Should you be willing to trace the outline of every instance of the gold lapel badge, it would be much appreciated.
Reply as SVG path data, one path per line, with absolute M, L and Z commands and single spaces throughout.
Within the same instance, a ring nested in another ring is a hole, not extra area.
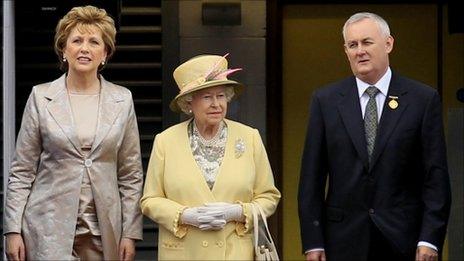
M 389 96 L 390 101 L 388 102 L 388 106 L 393 110 L 395 110 L 399 105 L 398 100 L 398 96 Z

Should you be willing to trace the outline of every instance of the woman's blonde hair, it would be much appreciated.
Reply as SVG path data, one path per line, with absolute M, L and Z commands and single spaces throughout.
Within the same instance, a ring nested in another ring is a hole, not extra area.
M 59 21 L 56 27 L 56 31 L 54 41 L 54 48 L 61 64 L 60 68 L 63 70 L 67 70 L 67 63 L 63 59 L 63 50 L 66 44 L 66 42 L 72 30 L 77 27 L 79 30 L 90 31 L 91 26 L 95 26 L 100 29 L 105 46 L 105 49 L 107 53 L 107 60 L 112 56 L 115 50 L 115 42 L 116 30 L 114 20 L 109 16 L 105 10 L 93 6 L 87 5 L 89 6 L 74 7 Z
M 190 116 L 194 115 L 190 109 L 190 103 L 193 99 L 193 94 L 194 96 L 195 92 L 193 92 L 184 95 L 178 98 L 177 103 L 179 107 L 183 113 L 189 116 Z M 235 92 L 234 87 L 230 86 L 223 86 L 226 88 L 224 89 L 227 102 L 231 101 L 235 94 Z

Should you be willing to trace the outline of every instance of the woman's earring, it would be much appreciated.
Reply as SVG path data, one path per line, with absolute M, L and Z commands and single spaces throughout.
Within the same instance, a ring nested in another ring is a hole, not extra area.
M 192 110 L 190 108 L 188 112 L 190 113 L 188 114 L 192 114 Z
M 102 61 L 101 64 L 103 67 L 105 65 L 105 61 Z
M 65 59 L 64 55 L 62 61 L 65 62 L 67 62 L 66 57 Z

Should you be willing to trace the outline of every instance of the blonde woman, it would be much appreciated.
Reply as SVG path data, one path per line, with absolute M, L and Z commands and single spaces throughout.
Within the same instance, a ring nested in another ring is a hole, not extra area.
M 142 187 L 142 171 L 138 129 L 131 94 L 126 88 L 108 82 L 98 73 L 115 51 L 115 28 L 113 19 L 102 9 L 91 6 L 74 8 L 61 19 L 56 27 L 55 50 L 66 73 L 54 81 L 34 86 L 26 105 L 16 146 L 16 152 L 11 168 L 6 199 L 4 231 L 6 235 L 6 253 L 9 260 L 97 260 L 110 259 L 133 260 L 135 252 L 134 240 L 142 239 L 142 217 L 139 205 Z

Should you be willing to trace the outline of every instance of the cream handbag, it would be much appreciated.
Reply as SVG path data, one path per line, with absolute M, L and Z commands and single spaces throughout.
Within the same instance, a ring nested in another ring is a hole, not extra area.
M 268 228 L 266 217 L 262 209 L 258 204 L 254 203 L 252 209 L 253 214 L 254 236 L 254 242 L 255 260 L 269 260 L 278 261 L 279 257 L 274 243 Z

